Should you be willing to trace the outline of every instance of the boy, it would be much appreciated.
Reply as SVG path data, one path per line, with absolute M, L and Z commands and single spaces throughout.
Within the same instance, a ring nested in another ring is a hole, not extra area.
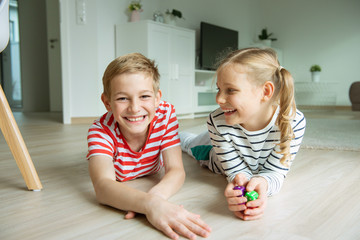
M 104 91 L 101 98 L 108 112 L 93 123 L 88 132 L 88 149 L 89 171 L 96 195 L 97 200 L 102 204 L 108 205 L 129 212 L 125 215 L 126 219 L 134 218 L 135 213 L 144 213 L 151 224 L 172 239 L 177 239 L 179 234 L 193 240 L 197 235 L 204 237 L 208 236 L 210 229 L 200 218 L 200 216 L 187 211 L 182 207 L 171 203 L 166 200 L 178 191 L 184 182 L 185 176 L 178 133 L 178 124 L 174 108 L 171 104 L 161 101 L 161 92 L 159 88 L 159 80 L 160 76 L 154 62 L 138 53 L 133 53 L 118 58 L 110 63 L 104 73 L 103 80 Z M 122 182 L 158 172 L 164 164 L 166 173 L 161 180 L 146 193 L 129 187 Z

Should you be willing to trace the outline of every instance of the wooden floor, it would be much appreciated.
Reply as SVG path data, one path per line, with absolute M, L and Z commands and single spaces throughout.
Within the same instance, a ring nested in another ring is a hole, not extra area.
M 167 239 L 164 235 L 152 227 L 143 215 L 131 220 L 123 220 L 124 212 L 108 207 L 99 205 L 96 201 L 88 173 L 85 157 L 87 150 L 86 137 L 89 124 L 62 125 L 57 114 L 24 114 L 16 113 L 16 118 L 44 188 L 41 192 L 28 191 L 2 135 L 0 135 L 0 239 L 155 239 Z M 247 222 L 237 219 L 227 208 L 223 193 L 226 182 L 224 176 L 216 175 L 201 167 L 192 159 L 185 155 L 183 157 L 187 175 L 183 188 L 169 200 L 182 205 L 189 210 L 200 215 L 212 227 L 213 231 L 209 239 L 307 239 L 360 239 L 360 152 L 351 152 L 312 150 L 301 149 L 296 159 L 280 193 L 269 199 L 265 216 L 259 220 Z M 146 190 L 161 177 L 157 175 L 132 181 L 127 183 L 142 190 Z M 180 120 L 180 126 L 182 130 L 200 123 L 205 119 Z M 328 116 L 326 111 L 322 116 L 317 113 L 314 117 L 333 117 L 333 112 Z M 347 112 L 342 116 L 352 116 L 351 112 Z

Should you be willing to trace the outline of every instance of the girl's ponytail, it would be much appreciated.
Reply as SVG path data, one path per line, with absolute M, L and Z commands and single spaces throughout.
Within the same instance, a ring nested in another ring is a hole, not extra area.
M 296 112 L 296 106 L 294 94 L 294 84 L 293 79 L 291 75 L 287 70 L 282 67 L 279 67 L 275 74 L 278 74 L 279 92 L 279 97 L 280 107 L 279 114 L 277 118 L 277 124 L 281 132 L 281 136 L 279 145 L 280 149 L 279 153 L 284 156 L 279 161 L 285 166 L 289 166 L 288 162 L 292 161 L 291 160 L 290 145 L 290 141 L 294 138 L 294 134 L 291 125 L 292 120 L 295 118 Z

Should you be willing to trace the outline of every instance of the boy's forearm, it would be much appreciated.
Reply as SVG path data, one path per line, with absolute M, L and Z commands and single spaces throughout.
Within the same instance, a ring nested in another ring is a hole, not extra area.
M 160 182 L 153 187 L 151 189 L 149 192 L 150 194 L 154 194 L 159 196 L 163 198 L 163 199 L 167 199 L 176 193 L 182 186 L 185 180 L 185 171 L 181 168 L 173 168 L 166 172 L 164 176 Z
M 148 208 L 147 204 L 150 204 L 148 200 L 151 198 L 150 194 L 132 188 L 123 183 L 114 181 L 110 179 L 105 179 L 97 183 L 95 186 L 94 185 L 97 200 L 102 204 L 111 206 L 118 209 L 126 211 L 132 211 L 140 213 L 146 214 Z
M 172 147 L 165 150 L 162 153 L 165 169 L 165 174 L 159 183 L 154 186 L 148 193 L 154 194 L 163 198 L 163 199 L 167 199 L 174 194 L 180 189 L 184 182 L 185 178 L 185 173 L 182 160 L 182 153 L 181 149 L 179 145 Z

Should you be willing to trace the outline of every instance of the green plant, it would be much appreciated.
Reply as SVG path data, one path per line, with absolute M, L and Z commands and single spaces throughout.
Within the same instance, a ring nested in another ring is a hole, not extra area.
M 184 19 L 182 15 L 182 12 L 178 10 L 174 9 L 171 11 L 168 9 L 167 8 L 166 14 L 170 14 L 174 16 L 179 18 L 183 18 Z
M 128 7 L 130 11 L 138 11 L 142 10 L 142 6 L 141 1 L 132 1 L 129 6 L 130 7 Z
M 321 71 L 321 67 L 319 65 L 315 64 L 316 65 L 312 65 L 310 69 L 310 72 L 320 72 Z
M 272 37 L 273 33 L 268 33 L 266 28 L 265 28 L 263 29 L 262 30 L 260 35 L 258 35 L 258 36 L 260 40 L 270 40 L 275 41 L 278 39 L 276 38 L 270 38 L 271 35 Z

